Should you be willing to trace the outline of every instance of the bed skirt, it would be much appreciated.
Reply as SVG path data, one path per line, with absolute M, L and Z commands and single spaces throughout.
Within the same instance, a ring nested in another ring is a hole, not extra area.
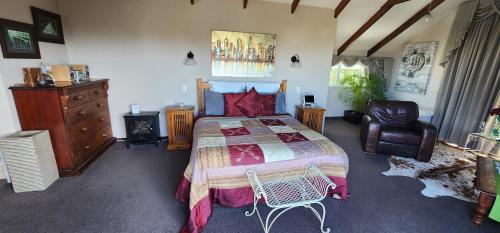
M 236 208 L 252 205 L 253 203 L 254 194 L 251 186 L 247 187 L 228 189 L 217 189 L 211 188 L 208 196 L 199 201 L 189 212 L 189 218 L 184 226 L 180 230 L 181 233 L 189 232 L 194 233 L 200 233 L 205 225 L 207 223 L 212 211 L 212 204 L 218 204 L 225 207 Z M 331 196 L 335 194 L 339 195 L 342 200 L 346 199 L 348 195 L 348 187 L 346 178 L 338 177 L 329 177 L 336 185 L 336 189 L 328 191 L 328 196 Z M 189 200 L 191 183 L 187 178 L 183 177 L 175 193 L 176 198 L 182 202 L 189 203 Z

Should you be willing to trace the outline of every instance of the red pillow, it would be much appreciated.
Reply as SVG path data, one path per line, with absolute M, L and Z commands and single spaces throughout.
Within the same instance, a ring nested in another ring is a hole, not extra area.
M 259 95 L 258 94 L 256 107 L 258 116 L 270 116 L 275 115 L 276 101 L 276 95 L 272 94 L 271 95 L 267 94 L 269 95 Z
M 240 99 L 236 104 L 236 106 L 248 117 L 252 117 L 250 118 L 256 117 L 257 114 L 256 107 L 259 95 L 253 87 L 250 91 L 245 94 L 245 96 Z
M 246 93 L 224 93 L 224 116 L 232 117 L 235 116 L 244 116 L 244 114 L 236 105 L 236 104 L 240 99 L 244 97 Z

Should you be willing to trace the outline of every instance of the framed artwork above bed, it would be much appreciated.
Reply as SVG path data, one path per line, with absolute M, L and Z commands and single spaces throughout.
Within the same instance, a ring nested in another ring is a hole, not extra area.
M 211 33 L 211 54 L 212 76 L 233 77 L 274 77 L 275 69 L 276 34 L 254 33 L 241 32 L 221 31 L 213 30 Z

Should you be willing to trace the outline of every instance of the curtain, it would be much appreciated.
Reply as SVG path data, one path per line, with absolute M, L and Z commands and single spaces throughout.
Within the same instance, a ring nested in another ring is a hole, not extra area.
M 485 123 L 485 125 L 483 131 L 488 134 L 491 133 L 494 126 L 496 119 L 495 121 L 496 116 L 493 116 L 489 115 Z M 495 108 L 499 108 L 500 106 L 500 93 L 498 93 L 498 95 L 491 109 Z M 500 153 L 500 150 L 499 151 Z
M 495 5 L 499 0 L 495 0 L 492 4 L 480 9 L 473 9 L 471 22 L 463 39 L 458 48 L 456 44 L 457 37 L 451 38 L 447 41 L 453 43 L 453 47 L 447 44 L 447 48 L 456 47 L 448 51 L 443 63 L 445 67 L 445 77 L 439 94 L 434 116 L 431 122 L 438 130 L 438 139 L 463 146 L 469 133 L 478 131 L 481 122 L 485 120 L 499 92 L 500 86 L 500 50 L 499 46 L 500 40 L 500 14 Z M 464 9 L 471 9 L 469 1 L 460 6 L 459 12 L 463 14 L 457 14 L 457 18 L 463 22 Z M 456 28 L 451 31 L 455 32 Z
M 392 58 L 388 57 L 372 57 L 350 56 L 334 56 L 332 60 L 332 67 L 342 62 L 346 66 L 350 67 L 358 63 L 358 62 L 362 64 L 367 67 L 368 73 L 375 75 L 381 79 L 382 79 L 384 84 L 384 88 L 387 88 L 387 84 L 389 79 L 390 79 L 390 75 L 392 68 L 389 68 L 387 75 L 384 71 L 385 64 L 392 64 Z

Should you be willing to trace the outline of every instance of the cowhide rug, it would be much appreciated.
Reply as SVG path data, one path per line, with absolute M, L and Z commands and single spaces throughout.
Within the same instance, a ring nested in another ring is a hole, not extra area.
M 443 196 L 450 196 L 462 200 L 475 203 L 479 194 L 474 185 L 475 173 L 476 169 L 475 156 L 472 154 L 450 146 L 441 143 L 437 143 L 434 150 L 430 163 L 419 162 L 414 159 L 392 156 L 388 160 L 391 169 L 382 173 L 387 176 L 405 176 L 415 178 L 423 182 L 427 186 L 420 192 L 425 196 L 433 198 Z

